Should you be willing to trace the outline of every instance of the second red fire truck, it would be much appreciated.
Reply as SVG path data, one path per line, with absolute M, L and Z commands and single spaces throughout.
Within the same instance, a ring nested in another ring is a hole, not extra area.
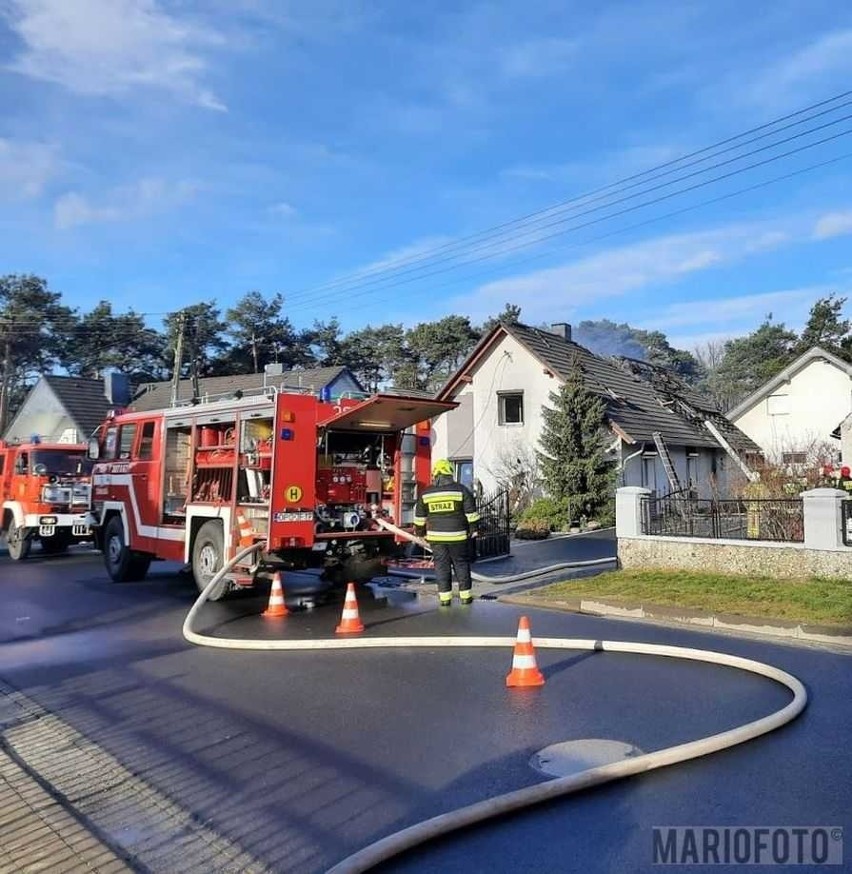
M 0 440 L 0 528 L 5 536 L 10 559 L 21 560 L 28 558 L 33 542 L 39 542 L 44 553 L 51 555 L 62 553 L 71 545 L 91 539 L 88 517 L 90 497 L 90 464 L 84 445 L 45 443 L 34 437 L 26 443 L 7 443 Z
M 263 547 L 260 557 L 251 558 L 228 574 L 210 595 L 214 601 L 276 569 L 322 567 L 324 581 L 335 583 L 375 574 L 379 560 L 396 550 L 395 538 L 376 522 L 381 518 L 401 526 L 411 521 L 417 489 L 429 483 L 430 419 L 453 407 L 452 403 L 392 395 L 326 401 L 312 394 L 265 391 L 262 395 L 200 403 L 152 412 L 122 413 L 103 423 L 89 451 L 93 459 L 92 520 L 110 578 L 117 582 L 143 579 L 153 559 L 173 560 L 188 564 L 200 590 L 244 545 L 258 541 Z

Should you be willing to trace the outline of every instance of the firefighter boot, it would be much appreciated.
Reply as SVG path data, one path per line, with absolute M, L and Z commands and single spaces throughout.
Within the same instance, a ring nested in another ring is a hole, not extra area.
M 461 605 L 469 605 L 473 603 L 473 599 L 472 590 L 468 589 L 469 590 L 459 590 L 459 598 Z
M 439 606 L 443 608 L 449 608 L 452 604 L 452 591 L 448 592 L 439 592 Z

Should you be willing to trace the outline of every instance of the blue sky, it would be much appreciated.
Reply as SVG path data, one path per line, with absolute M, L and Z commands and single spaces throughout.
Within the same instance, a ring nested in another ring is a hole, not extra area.
M 216 300 L 224 310 L 247 290 L 284 293 L 289 315 L 298 326 L 337 315 L 346 328 L 463 313 L 478 321 L 511 300 L 531 322 L 609 318 L 663 331 L 684 347 L 753 330 L 767 312 L 799 328 L 814 298 L 830 291 L 852 293 L 852 159 L 704 207 L 703 200 L 852 152 L 850 135 L 697 193 L 524 248 L 509 240 L 451 271 L 441 262 L 420 281 L 366 283 L 344 279 L 542 209 L 852 88 L 852 6 L 819 0 L 588 3 L 542 0 L 497 3 L 375 2 L 349 0 L 0 0 L 0 272 L 36 272 L 83 311 L 103 298 L 153 316 L 202 300 Z M 849 120 L 824 134 L 852 128 Z

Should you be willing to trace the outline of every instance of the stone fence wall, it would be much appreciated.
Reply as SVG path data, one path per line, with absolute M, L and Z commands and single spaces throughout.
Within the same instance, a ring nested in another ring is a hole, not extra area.
M 781 543 L 772 541 L 707 539 L 692 537 L 646 535 L 643 530 L 643 505 L 651 493 L 648 489 L 636 487 L 619 488 L 616 497 L 616 530 L 620 566 L 626 568 L 661 568 L 749 574 L 787 578 L 814 576 L 836 579 L 852 579 L 852 547 L 844 546 L 842 503 L 848 496 L 846 492 L 833 489 L 816 489 L 802 493 L 804 521 L 804 543 Z

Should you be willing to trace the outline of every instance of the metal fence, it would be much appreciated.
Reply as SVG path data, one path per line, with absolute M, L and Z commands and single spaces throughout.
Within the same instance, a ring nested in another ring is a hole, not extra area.
M 505 490 L 482 496 L 478 501 L 478 510 L 480 514 L 476 544 L 477 557 L 482 558 L 509 554 L 510 526 L 509 493 Z
M 697 499 L 679 494 L 647 499 L 643 502 L 643 530 L 645 534 L 661 536 L 677 536 L 701 538 L 798 542 L 804 542 L 804 525 L 803 502 L 801 498 L 785 499 Z

